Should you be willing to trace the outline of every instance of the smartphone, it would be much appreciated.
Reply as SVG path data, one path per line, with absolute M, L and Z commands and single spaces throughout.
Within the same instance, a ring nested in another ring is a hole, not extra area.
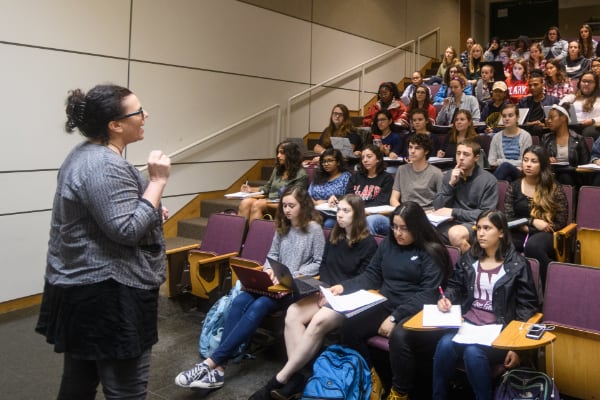
M 526 335 L 527 338 L 538 340 L 543 336 L 545 330 L 545 326 L 543 325 L 537 324 L 533 324 L 529 329 Z

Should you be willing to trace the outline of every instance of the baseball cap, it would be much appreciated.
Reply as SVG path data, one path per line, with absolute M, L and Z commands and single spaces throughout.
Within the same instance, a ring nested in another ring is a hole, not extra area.
M 508 88 L 505 82 L 501 81 L 497 81 L 493 83 L 492 91 L 497 90 L 497 89 L 505 92 L 508 91 Z

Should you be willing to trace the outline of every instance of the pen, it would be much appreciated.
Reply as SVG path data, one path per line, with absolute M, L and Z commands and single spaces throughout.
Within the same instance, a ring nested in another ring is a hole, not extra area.
M 246 186 L 248 186 L 248 180 L 246 180 L 245 183 Z
M 445 294 L 442 287 L 440 286 L 438 286 L 438 288 L 439 292 L 443 299 L 444 298 L 445 300 L 445 297 L 446 299 Z

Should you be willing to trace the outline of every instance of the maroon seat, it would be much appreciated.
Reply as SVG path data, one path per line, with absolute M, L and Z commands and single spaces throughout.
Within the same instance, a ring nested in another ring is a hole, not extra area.
M 508 181 L 500 180 L 499 180 L 497 184 L 498 188 L 498 198 L 497 209 L 504 212 L 505 208 L 504 204 L 507 188 L 508 190 L 509 183 Z

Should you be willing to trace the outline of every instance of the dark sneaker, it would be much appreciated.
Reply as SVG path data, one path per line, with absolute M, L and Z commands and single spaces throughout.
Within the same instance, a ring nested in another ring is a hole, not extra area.
M 283 385 L 276 380 L 276 377 L 272 377 L 266 384 L 257 391 L 250 396 L 249 400 L 271 400 L 271 390 L 281 388 Z
M 205 375 L 199 380 L 193 381 L 189 386 L 193 388 L 212 389 L 219 388 L 223 386 L 224 382 L 224 372 L 221 372 L 217 369 L 212 369 Z
M 289 381 L 280 388 L 271 390 L 271 398 L 278 400 L 292 400 L 301 398 L 302 394 L 305 384 L 305 380 L 303 375 L 299 373 L 294 373 Z
M 187 371 L 184 371 L 178 374 L 175 379 L 175 384 L 181 387 L 190 387 L 193 382 L 201 379 L 211 370 L 205 362 L 201 363 L 196 365 L 191 369 Z

